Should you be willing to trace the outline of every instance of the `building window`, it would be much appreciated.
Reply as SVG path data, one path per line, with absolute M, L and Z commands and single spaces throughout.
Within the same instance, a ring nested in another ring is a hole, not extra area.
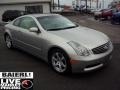
M 42 5 L 39 5 L 35 6 L 25 6 L 25 11 L 29 14 L 42 13 L 43 13 L 43 6 Z

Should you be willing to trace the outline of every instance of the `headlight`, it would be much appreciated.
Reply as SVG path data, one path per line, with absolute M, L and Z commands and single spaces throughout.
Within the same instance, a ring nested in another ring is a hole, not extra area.
M 75 50 L 75 52 L 80 56 L 89 56 L 90 54 L 89 50 L 78 43 L 73 41 L 71 41 L 67 43 Z

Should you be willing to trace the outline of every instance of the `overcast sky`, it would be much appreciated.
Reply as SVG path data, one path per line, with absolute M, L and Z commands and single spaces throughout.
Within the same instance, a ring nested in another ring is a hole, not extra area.
M 74 0 L 59 0 L 61 4 L 63 4 L 72 5 L 72 1 Z M 58 0 L 55 0 L 55 2 L 58 2 Z

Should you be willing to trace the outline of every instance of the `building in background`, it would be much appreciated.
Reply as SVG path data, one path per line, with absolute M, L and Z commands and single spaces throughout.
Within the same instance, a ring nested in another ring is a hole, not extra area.
M 3 13 L 7 10 L 16 10 L 27 11 L 29 13 L 50 13 L 51 9 L 51 0 L 0 0 L 0 22 L 2 18 L 3 17 L 1 17 Z

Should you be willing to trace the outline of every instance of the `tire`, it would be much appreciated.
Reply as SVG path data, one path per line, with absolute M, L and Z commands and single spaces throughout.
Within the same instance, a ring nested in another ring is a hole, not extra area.
M 5 37 L 5 41 L 7 48 L 12 49 L 13 47 L 12 40 L 8 34 L 6 34 Z
M 108 20 L 108 16 L 104 16 L 106 17 L 103 19 Z
M 111 20 L 111 24 L 115 25 L 116 23 L 116 21 L 115 20 Z
M 58 73 L 61 74 L 67 74 L 71 72 L 71 67 L 70 60 L 68 56 L 63 50 L 59 49 L 55 49 L 51 51 L 50 54 L 49 58 L 50 64 L 53 70 Z
M 95 18 L 93 19 L 98 20 L 98 17 L 96 16 L 93 17 Z

